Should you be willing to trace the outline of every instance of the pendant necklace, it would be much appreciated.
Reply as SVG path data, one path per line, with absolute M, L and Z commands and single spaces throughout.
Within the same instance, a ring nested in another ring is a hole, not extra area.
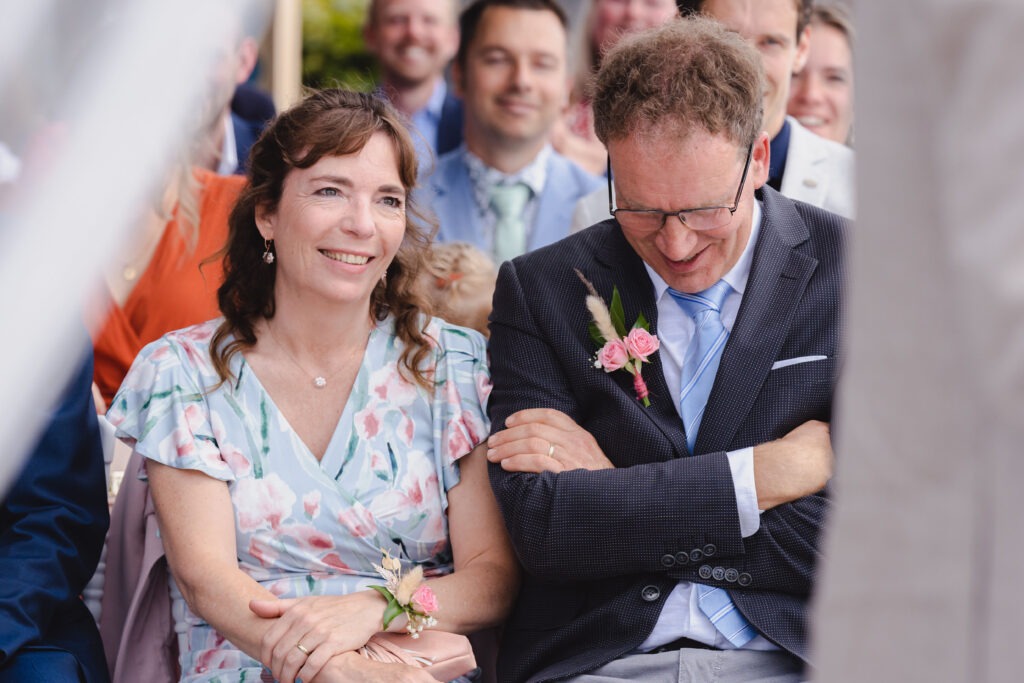
M 313 377 L 312 382 L 317 389 L 322 389 L 326 387 L 329 379 L 335 376 L 348 366 L 348 363 L 326 377 L 321 374 L 309 373 L 298 361 L 292 354 L 285 345 L 280 342 L 273 330 L 271 325 L 268 320 L 266 327 L 268 331 L 274 339 L 276 344 L 283 350 L 291 362 L 307 376 L 311 375 Z

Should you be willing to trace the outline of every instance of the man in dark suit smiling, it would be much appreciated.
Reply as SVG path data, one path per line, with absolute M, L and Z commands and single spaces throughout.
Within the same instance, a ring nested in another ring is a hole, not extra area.
M 770 163 L 769 138 L 762 128 L 764 77 L 759 57 L 740 37 L 703 18 L 691 18 L 626 39 L 604 58 L 593 98 L 597 134 L 608 148 L 616 201 L 612 219 L 502 266 L 494 301 L 490 351 L 494 389 L 490 403 L 494 433 L 489 441 L 492 483 L 526 574 L 520 598 L 504 635 L 499 671 L 503 680 L 799 681 L 807 652 L 805 614 L 827 501 L 821 492 L 832 472 L 828 425 L 837 364 L 843 232 L 842 218 L 764 188 Z M 610 305 L 610 315 L 602 314 L 599 298 Z M 596 337 L 587 329 L 596 317 Z

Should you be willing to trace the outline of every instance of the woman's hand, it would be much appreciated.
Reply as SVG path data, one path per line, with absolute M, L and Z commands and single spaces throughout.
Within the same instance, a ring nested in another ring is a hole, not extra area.
M 322 667 L 319 674 L 310 679 L 302 677 L 303 683 L 436 683 L 435 679 L 424 670 L 403 664 L 395 664 L 376 662 L 351 652 L 334 656 Z
M 367 590 L 341 596 L 312 596 L 295 599 L 267 600 L 252 600 L 249 608 L 259 617 L 276 620 L 263 637 L 260 646 L 260 660 L 269 667 L 279 683 L 292 683 L 296 677 L 307 683 L 315 678 L 334 656 L 361 648 L 372 635 L 383 629 L 381 624 L 386 602 L 376 591 Z

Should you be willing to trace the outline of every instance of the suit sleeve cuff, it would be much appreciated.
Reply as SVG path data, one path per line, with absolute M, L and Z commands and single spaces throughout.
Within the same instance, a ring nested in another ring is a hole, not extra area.
M 736 498 L 741 535 L 744 539 L 758 532 L 760 522 L 754 476 L 753 459 L 753 447 L 727 452 Z

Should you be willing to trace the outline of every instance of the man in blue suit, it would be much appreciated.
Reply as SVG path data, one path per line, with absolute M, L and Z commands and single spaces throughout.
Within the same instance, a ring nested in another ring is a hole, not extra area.
M 550 133 L 568 97 L 567 52 L 567 23 L 564 11 L 552 0 L 477 0 L 460 15 L 461 40 L 452 73 L 465 107 L 465 145 L 441 157 L 419 201 L 435 213 L 439 222 L 438 240 L 471 242 L 500 262 L 566 237 L 577 200 L 600 185 L 601 181 L 554 151 L 549 143 Z
M 91 392 L 92 366 L 91 355 L 68 385 L 45 430 L 19 476 L 0 504 L 0 683 L 31 681 L 101 683 L 109 679 L 96 623 L 79 596 L 97 567 L 109 521 L 103 456 L 98 423 Z
M 494 388 L 489 402 L 491 479 L 525 575 L 517 604 L 503 634 L 498 674 L 503 681 L 692 681 L 793 683 L 806 679 L 807 641 L 806 613 L 828 501 L 823 489 L 832 471 L 828 423 L 838 362 L 844 221 L 835 214 L 787 198 L 767 186 L 770 142 L 762 122 L 764 79 L 760 58 L 744 39 L 712 20 L 697 16 L 623 39 L 602 61 L 593 99 L 597 135 L 608 147 L 617 203 L 610 219 L 548 247 L 503 264 L 494 297 L 489 350 Z
M 363 35 L 367 48 L 377 59 L 381 73 L 379 93 L 390 101 L 410 122 L 422 173 L 433 168 L 438 156 L 458 147 L 462 143 L 463 109 L 461 101 L 450 92 L 445 77 L 445 71 L 458 46 L 457 0 L 373 0 L 368 9 Z

